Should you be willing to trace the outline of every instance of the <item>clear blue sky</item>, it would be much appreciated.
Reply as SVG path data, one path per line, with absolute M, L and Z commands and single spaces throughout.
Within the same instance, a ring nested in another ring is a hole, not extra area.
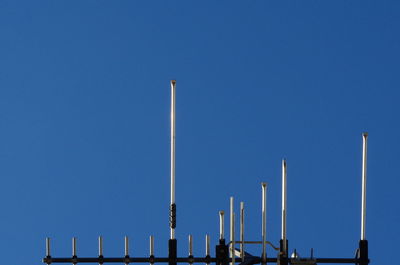
M 261 225 L 261 181 L 269 182 L 267 239 L 277 244 L 280 233 L 280 163 L 284 156 L 288 162 L 288 247 L 297 249 L 301 256 L 308 256 L 312 246 L 317 257 L 353 257 L 360 235 L 361 167 L 361 132 L 369 131 L 367 232 L 373 264 L 390 265 L 396 260 L 400 218 L 399 197 L 399 90 L 400 34 L 399 1 L 63 1 L 18 1 L 0 0 L 0 7 L 0 246 L 3 264 L 27 265 L 40 264 L 44 253 L 44 238 L 50 236 L 53 240 L 52 255 L 71 256 L 71 237 L 78 236 L 78 256 L 97 256 L 97 235 L 104 235 L 105 256 L 123 256 L 123 235 L 131 236 L 131 255 L 144 256 L 148 254 L 148 235 L 155 234 L 156 256 L 167 255 L 169 190 L 169 129 L 170 79 L 177 79 L 177 202 L 178 212 L 177 235 L 180 255 L 187 255 L 187 234 L 194 234 L 195 255 L 204 255 L 204 234 L 210 233 L 213 245 L 218 241 L 218 210 L 229 210 L 229 195 L 246 204 L 246 237 L 259 241 Z M 275 251 L 268 249 L 269 256 L 276 255 Z M 259 254 L 261 249 L 253 249 L 253 254 Z

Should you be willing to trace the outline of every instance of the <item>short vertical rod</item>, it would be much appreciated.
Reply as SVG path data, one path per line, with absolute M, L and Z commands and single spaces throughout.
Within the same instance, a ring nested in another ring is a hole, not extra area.
M 282 227 L 281 235 L 282 243 L 282 252 L 287 255 L 287 243 L 286 245 L 287 237 L 286 227 L 287 207 L 287 164 L 285 159 L 283 159 L 282 162 L 282 220 L 281 229 Z
M 224 211 L 220 210 L 222 211 L 219 211 L 220 223 L 220 228 L 219 239 L 222 240 L 224 239 Z
M 230 243 L 231 241 L 230 248 L 231 252 L 230 253 L 232 260 L 231 265 L 234 265 L 235 263 L 235 240 L 234 217 L 234 197 L 230 197 Z
M 151 235 L 150 238 L 150 250 L 149 252 L 150 256 L 154 256 L 154 236 Z
M 241 240 L 240 249 L 240 253 L 242 261 L 243 263 L 244 261 L 244 202 L 241 202 L 240 205 L 240 242 Z
M 129 255 L 129 240 L 128 236 L 125 236 L 124 239 L 124 248 L 125 256 L 128 257 Z
M 170 193 L 171 191 L 170 198 L 170 239 L 175 239 L 176 217 L 175 191 L 175 120 L 176 122 L 175 113 L 175 104 L 176 84 L 176 80 L 171 80 L 171 136 L 171 145 L 170 149 L 171 153 L 171 164 L 170 166 L 171 170 L 170 174 L 171 180 Z
M 209 257 L 210 255 L 210 237 L 207 233 L 206 235 L 206 257 Z
M 365 229 L 366 223 L 366 200 L 367 170 L 367 143 L 368 133 L 365 132 L 362 134 L 363 138 L 363 147 L 362 168 L 362 197 L 361 218 L 361 240 L 366 240 L 366 227 Z
M 100 236 L 98 237 L 98 241 L 99 255 L 100 257 L 103 256 L 103 240 L 102 236 Z
M 76 237 L 73 237 L 72 240 L 72 256 L 75 257 L 77 256 L 76 247 Z
M 233 231 L 232 229 L 233 234 L 231 246 L 232 247 L 231 249 L 232 261 L 232 265 L 235 265 L 235 261 L 236 257 L 235 252 L 235 243 L 236 245 L 235 238 L 235 213 L 233 213 L 233 219 L 232 223 Z
M 188 252 L 189 256 L 193 256 L 193 237 L 194 236 L 190 235 L 188 237 L 188 250 L 189 250 Z
M 154 237 L 151 235 L 149 238 L 149 248 L 150 260 L 150 264 L 154 264 Z
M 50 257 L 51 256 L 50 253 L 50 239 L 48 236 L 46 239 L 46 257 Z
M 264 183 L 263 181 L 262 186 L 262 264 L 265 264 L 266 262 L 266 207 L 267 199 L 266 195 L 267 191 L 267 183 Z

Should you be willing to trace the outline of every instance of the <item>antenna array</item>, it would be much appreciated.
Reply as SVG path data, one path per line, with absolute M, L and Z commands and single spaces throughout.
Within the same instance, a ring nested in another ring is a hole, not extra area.
M 302 265 L 313 265 L 319 263 L 332 263 L 368 265 L 370 261 L 368 255 L 368 242 L 366 238 L 366 196 L 367 164 L 367 133 L 362 134 L 363 141 L 362 170 L 362 194 L 361 217 L 361 237 L 355 258 L 314 258 L 312 249 L 310 258 L 300 258 L 295 251 L 289 258 L 288 247 L 288 243 L 286 231 L 287 197 L 287 164 L 285 159 L 282 160 L 282 217 L 280 246 L 276 247 L 266 239 L 267 183 L 261 183 L 262 193 L 262 222 L 261 241 L 246 241 L 244 235 L 244 203 L 240 202 L 240 239 L 236 242 L 235 235 L 235 224 L 234 197 L 230 198 L 230 240 L 226 243 L 224 229 L 224 211 L 219 211 L 220 228 L 219 231 L 219 244 L 215 246 L 215 256 L 212 257 L 210 251 L 210 236 L 206 235 L 205 241 L 206 245 L 205 257 L 193 257 L 193 238 L 190 234 L 188 238 L 189 250 L 188 257 L 177 257 L 177 241 L 175 237 L 176 221 L 175 182 L 175 109 L 176 80 L 172 80 L 171 84 L 171 175 L 169 220 L 170 222 L 170 238 L 168 242 L 168 257 L 156 257 L 154 250 L 154 237 L 150 235 L 149 242 L 149 256 L 145 257 L 131 257 L 129 254 L 129 241 L 128 236 L 124 238 L 124 257 L 103 257 L 103 239 L 100 235 L 98 239 L 98 248 L 99 252 L 97 257 L 77 257 L 77 240 L 74 236 L 72 239 L 72 257 L 58 258 L 51 256 L 50 249 L 50 238 L 46 238 L 46 255 L 42 262 L 49 265 L 53 263 L 70 263 L 74 264 L 83 263 L 120 263 L 128 265 L 130 263 L 167 263 L 170 265 L 177 265 L 177 263 L 203 263 L 207 264 L 214 263 L 217 265 L 234 265 L 237 263 L 244 265 L 275 263 L 279 265 L 297 264 Z M 244 251 L 247 244 L 258 244 L 262 246 L 262 253 L 260 257 L 251 255 Z M 277 257 L 267 257 L 266 244 L 271 245 L 275 250 L 279 251 Z

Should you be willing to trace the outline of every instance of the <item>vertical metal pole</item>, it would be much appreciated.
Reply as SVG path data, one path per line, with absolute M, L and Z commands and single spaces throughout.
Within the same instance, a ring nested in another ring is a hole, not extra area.
M 75 257 L 77 256 L 76 247 L 76 237 L 73 237 L 72 240 L 72 256 Z
M 362 170 L 362 196 L 361 219 L 361 239 L 359 242 L 359 256 L 358 256 L 360 265 L 367 265 L 369 262 L 368 246 L 368 242 L 366 238 L 366 205 L 367 171 L 367 143 L 368 133 L 365 132 L 362 134 L 363 138 L 363 147 Z
M 231 252 L 230 253 L 232 259 L 231 264 L 232 265 L 236 264 L 235 263 L 235 236 L 234 221 L 235 217 L 234 210 L 234 197 L 230 197 L 230 243 L 231 241 L 230 248 Z
M 220 228 L 219 239 L 222 240 L 224 239 L 224 211 L 219 211 L 220 223 Z
M 171 80 L 171 145 L 170 149 L 171 153 L 171 170 L 170 174 L 171 180 L 170 193 L 171 191 L 170 198 L 170 239 L 175 239 L 176 216 L 175 192 L 175 119 L 175 102 L 176 86 L 176 82 L 175 80 Z
M 150 264 L 154 264 L 153 260 L 154 262 L 154 236 L 151 235 L 150 238 L 149 242 L 150 242 L 149 250 L 150 258 Z
M 99 235 L 98 240 L 99 256 L 102 257 L 103 255 L 103 239 L 101 235 L 100 237 Z
M 125 256 L 128 257 L 129 255 L 129 240 L 128 236 L 125 236 L 124 239 L 124 248 Z
M 189 251 L 188 250 L 189 257 L 193 256 L 193 237 L 194 236 L 190 235 L 188 237 L 188 249 Z
M 242 261 L 243 263 L 244 261 L 244 202 L 241 202 L 240 205 L 240 242 L 241 240 L 240 249 L 240 253 Z
M 50 253 L 50 239 L 48 236 L 46 239 L 46 257 L 50 257 L 51 256 Z
M 262 264 L 265 264 L 266 262 L 266 206 L 267 200 L 266 196 L 267 190 L 267 183 L 264 183 L 263 181 L 262 186 Z
M 170 208 L 170 239 L 168 243 L 168 254 L 169 252 L 168 259 L 169 257 L 168 265 L 177 265 L 177 241 L 175 237 L 176 219 L 176 215 L 175 192 L 175 120 L 176 122 L 175 115 L 175 107 L 176 81 L 171 79 L 171 173 L 171 184 L 170 189 L 171 193 Z
M 207 233 L 206 235 L 206 257 L 209 257 L 210 255 L 210 237 Z
M 231 256 L 232 254 L 232 265 L 235 265 L 235 257 L 236 259 L 235 250 L 235 243 L 236 245 L 235 238 L 235 213 L 233 213 L 232 227 L 232 232 L 233 234 L 231 248 L 232 246 L 231 252 L 232 250 Z
M 286 161 L 284 158 L 282 161 L 282 225 L 281 238 L 283 243 L 282 244 L 282 252 L 287 253 L 287 247 L 286 240 L 287 242 L 286 226 L 287 206 L 287 166 Z
M 154 256 L 154 236 L 151 235 L 150 238 L 150 250 L 149 252 L 150 256 Z
M 366 227 L 365 229 L 366 223 L 366 200 L 367 170 L 367 144 L 368 132 L 367 134 L 366 132 L 362 134 L 363 138 L 363 147 L 362 168 L 362 197 L 361 218 L 361 240 L 366 240 L 366 231 L 365 233 Z

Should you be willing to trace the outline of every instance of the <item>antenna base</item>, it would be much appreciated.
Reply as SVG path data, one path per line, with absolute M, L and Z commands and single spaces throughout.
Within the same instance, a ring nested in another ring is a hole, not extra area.
M 285 243 L 285 247 L 284 248 L 284 243 L 282 239 L 280 241 L 280 251 L 278 255 L 278 265 L 288 265 L 288 254 L 287 256 L 288 250 L 288 241 L 287 239 Z
M 216 265 L 228 265 L 229 263 L 229 249 L 227 245 L 225 245 L 225 239 L 220 239 L 219 242 L 221 244 L 217 245 L 216 246 Z
M 169 256 L 168 254 L 169 261 L 169 265 L 177 265 L 177 240 L 175 239 L 169 239 L 168 243 L 169 249 Z
M 359 243 L 359 255 L 358 257 L 359 261 L 359 265 L 368 265 L 370 261 L 369 262 L 368 251 L 368 241 L 366 240 L 360 240 Z

